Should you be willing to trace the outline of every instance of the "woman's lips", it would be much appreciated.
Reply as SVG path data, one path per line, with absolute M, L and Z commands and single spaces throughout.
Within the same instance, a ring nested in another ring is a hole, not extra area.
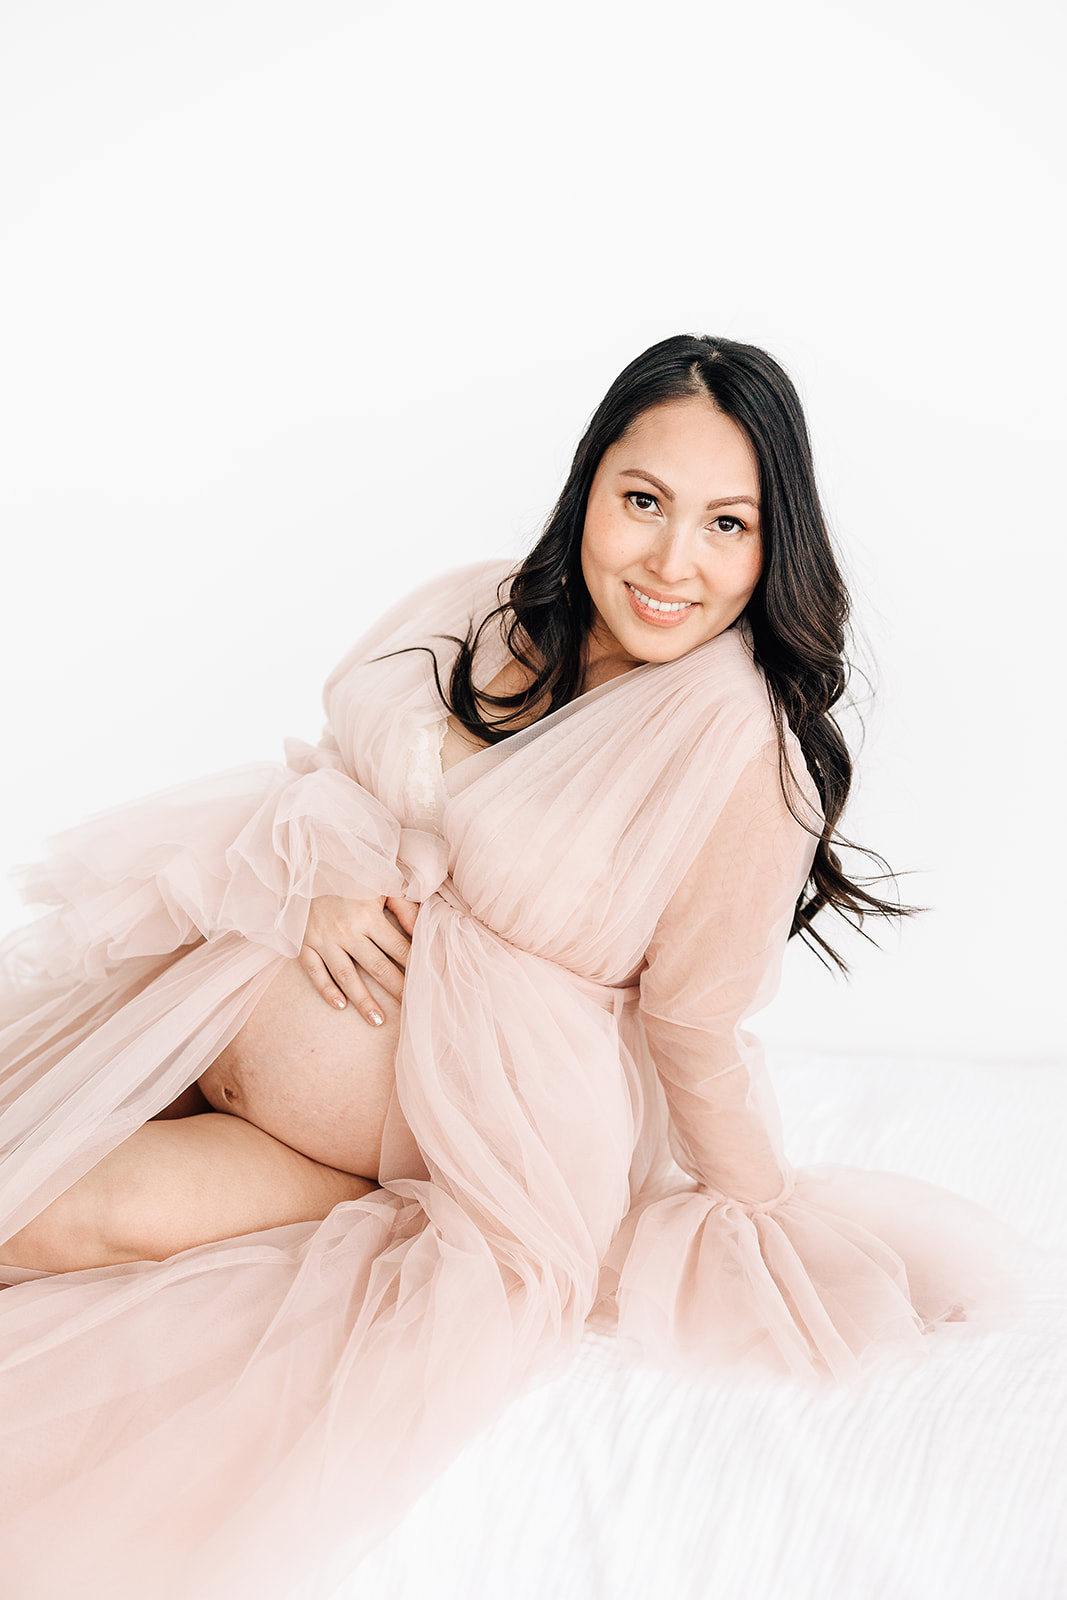
M 661 628 L 669 628 L 677 626 L 684 622 L 695 607 L 696 602 L 687 602 L 679 609 L 659 610 L 651 607 L 638 598 L 639 592 L 630 583 L 624 582 L 631 608 L 641 620 Z

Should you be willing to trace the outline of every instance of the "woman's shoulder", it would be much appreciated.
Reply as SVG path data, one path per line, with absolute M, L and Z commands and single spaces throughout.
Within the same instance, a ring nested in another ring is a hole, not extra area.
M 427 624 L 432 627 L 456 625 L 461 618 L 476 614 L 481 604 L 496 604 L 496 590 L 512 571 L 514 563 L 496 558 L 466 564 L 437 574 L 401 596 L 360 641 L 361 645 L 400 630 L 416 629 Z
M 779 799 L 784 799 L 797 821 L 795 808 L 799 807 L 809 823 L 821 825 L 822 809 L 818 788 L 807 765 L 802 745 L 786 719 L 776 717 L 767 678 L 755 659 L 751 627 L 743 617 L 723 634 L 720 656 L 723 673 L 721 695 L 735 707 L 746 730 L 752 767 L 763 771 L 765 785 Z
M 330 675 L 326 685 L 327 691 L 354 665 L 388 650 L 399 648 L 432 634 L 465 633 L 472 620 L 478 621 L 497 604 L 497 591 L 514 569 L 514 561 L 496 558 L 466 564 L 435 575 L 397 599 L 354 644 Z
M 725 717 L 739 720 L 773 739 L 775 722 L 766 680 L 754 657 L 750 632 L 742 619 L 672 663 L 663 680 L 665 689 L 669 687 L 688 707 L 693 719 L 715 721 Z
M 687 748 L 717 784 L 731 771 L 736 779 L 748 768 L 766 770 L 770 789 L 780 790 L 782 777 L 792 797 L 803 804 L 812 816 L 821 815 L 818 791 L 808 769 L 802 748 L 789 724 L 776 718 L 767 679 L 754 657 L 751 629 L 743 619 L 686 655 L 664 671 L 661 681 L 665 706 Z

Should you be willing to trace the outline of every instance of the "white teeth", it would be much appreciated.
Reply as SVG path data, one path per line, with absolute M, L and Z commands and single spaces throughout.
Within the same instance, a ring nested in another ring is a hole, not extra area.
M 635 588 L 632 584 L 627 584 L 631 591 L 642 605 L 655 611 L 670 612 L 678 612 L 689 608 L 695 602 L 664 602 L 653 600 Z

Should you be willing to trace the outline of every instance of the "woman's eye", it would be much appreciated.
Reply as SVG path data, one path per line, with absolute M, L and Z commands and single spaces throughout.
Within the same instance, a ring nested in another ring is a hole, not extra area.
M 640 512 L 648 512 L 658 507 L 658 496 L 644 491 L 629 491 L 623 497 Z M 715 519 L 711 526 L 716 533 L 725 536 L 732 536 L 745 531 L 747 526 L 739 519 L 731 516 L 722 516 Z

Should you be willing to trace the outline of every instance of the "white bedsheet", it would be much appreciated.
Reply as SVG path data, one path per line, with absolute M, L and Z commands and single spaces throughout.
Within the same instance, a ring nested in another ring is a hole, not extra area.
M 337 1600 L 748 1600 L 1063 1600 L 1067 1592 L 1067 1192 L 1064 1155 L 1067 1064 L 1022 1066 L 778 1055 L 772 1061 L 791 1157 L 799 1165 L 826 1160 L 903 1171 L 946 1185 L 988 1206 L 1048 1250 L 1048 1275 L 1020 1320 L 921 1368 L 881 1376 L 858 1389 L 813 1393 L 748 1376 L 698 1384 L 620 1366 L 611 1340 L 589 1334 L 570 1373 L 526 1397 L 464 1452 L 342 1588 Z

